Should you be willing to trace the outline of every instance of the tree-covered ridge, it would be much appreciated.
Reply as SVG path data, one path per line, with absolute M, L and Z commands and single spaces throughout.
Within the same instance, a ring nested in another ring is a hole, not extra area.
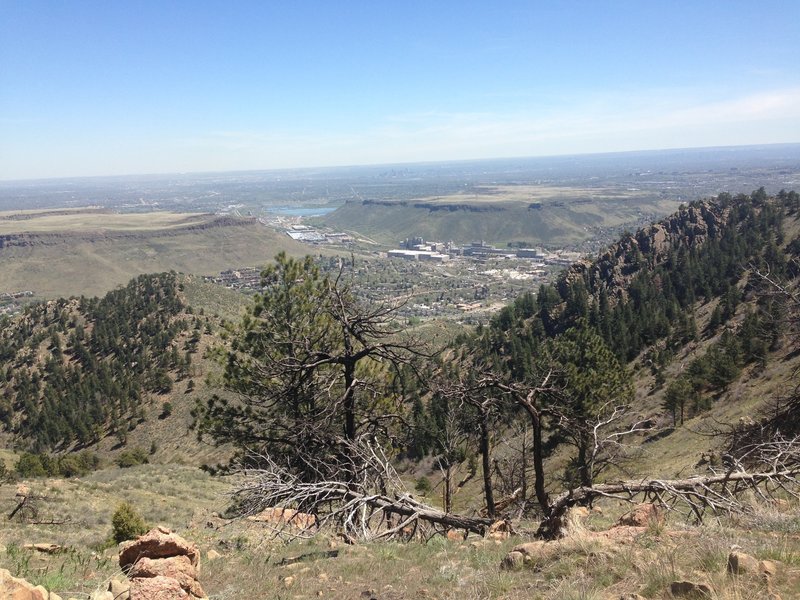
M 185 376 L 191 361 L 190 355 L 199 332 L 179 348 L 178 335 L 189 329 L 189 321 L 182 316 L 187 308 L 180 297 L 175 274 L 140 275 L 123 288 L 111 292 L 102 298 L 61 299 L 31 306 L 17 319 L 5 322 L 0 335 L 0 422 L 37 451 L 90 445 L 111 432 L 122 438 L 143 416 L 142 404 L 148 393 L 161 393 L 171 390 L 173 377 Z
M 563 333 L 580 319 L 587 319 L 601 334 L 620 359 L 631 361 L 645 348 L 660 341 L 667 348 L 683 345 L 698 334 L 693 311 L 696 302 L 708 302 L 715 298 L 722 298 L 719 318 L 732 316 L 743 290 L 737 288 L 749 267 L 769 264 L 773 272 L 785 276 L 795 276 L 788 269 L 784 254 L 783 218 L 787 208 L 796 203 L 797 193 L 791 192 L 775 200 L 768 199 L 762 188 L 750 196 L 721 194 L 716 200 L 692 203 L 671 217 L 634 235 L 629 234 L 594 261 L 576 264 L 563 274 L 554 285 L 542 285 L 536 297 L 529 293 L 505 308 L 491 321 L 489 338 L 512 349 Z

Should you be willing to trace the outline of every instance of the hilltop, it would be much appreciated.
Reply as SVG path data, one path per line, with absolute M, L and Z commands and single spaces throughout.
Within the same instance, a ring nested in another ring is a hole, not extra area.
M 0 213 L 0 292 L 32 291 L 36 298 L 56 298 L 60 296 L 100 295 L 140 274 L 167 271 L 210 275 L 235 266 L 258 266 L 269 262 L 280 249 L 294 255 L 303 255 L 307 248 L 250 218 L 191 213 L 154 212 L 148 213 L 118 213 L 104 209 L 76 209 L 69 210 L 14 211 Z
M 451 240 L 464 244 L 474 240 L 485 240 L 495 243 L 521 243 L 529 245 L 573 244 L 601 236 L 607 236 L 623 227 L 635 228 L 676 209 L 679 202 L 653 194 L 644 197 L 630 192 L 626 193 L 617 189 L 560 187 L 527 185 L 504 185 L 500 186 L 482 186 L 469 191 L 442 196 L 399 201 L 366 199 L 349 201 L 325 217 L 326 224 L 339 229 L 358 232 L 386 243 L 394 243 L 407 237 L 421 236 L 426 239 Z

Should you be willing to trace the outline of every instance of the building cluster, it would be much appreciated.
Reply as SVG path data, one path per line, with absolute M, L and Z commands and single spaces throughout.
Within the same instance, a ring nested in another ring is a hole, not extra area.
M 20 311 L 24 300 L 32 298 L 35 294 L 31 291 L 27 290 L 26 291 L 10 292 L 0 292 L 0 315 L 13 315 Z
M 528 259 L 546 265 L 568 266 L 580 258 L 580 253 L 563 251 L 552 253 L 539 248 L 497 248 L 481 240 L 472 242 L 468 245 L 461 247 L 456 246 L 452 241 L 446 242 L 427 242 L 420 236 L 403 240 L 400 244 L 400 248 L 388 251 L 387 257 L 416 261 L 444 262 L 459 256 L 470 257 L 478 260 L 495 257 Z
M 337 232 L 324 232 L 307 225 L 295 224 L 286 230 L 286 234 L 294 240 L 312 244 L 324 244 L 328 243 L 337 244 L 345 244 L 353 241 L 351 236 L 345 233 Z

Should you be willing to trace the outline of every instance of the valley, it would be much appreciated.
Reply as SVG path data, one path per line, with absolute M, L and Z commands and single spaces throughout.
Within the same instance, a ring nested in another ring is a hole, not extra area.
M 0 215 L 0 288 L 25 291 L 13 315 L 0 318 L 0 509 L 14 515 L 0 535 L 0 566 L 69 598 L 98 594 L 120 573 L 110 535 L 114 511 L 128 501 L 148 525 L 165 525 L 201 546 L 203 587 L 212 599 L 243 598 L 249 588 L 271 586 L 286 597 L 408 597 L 567 598 L 669 597 L 671 586 L 682 579 L 708 584 L 719 598 L 760 598 L 771 589 L 787 598 L 800 592 L 796 463 L 791 457 L 777 487 L 757 487 L 767 503 L 719 490 L 729 510 L 697 512 L 661 483 L 712 477 L 728 468 L 757 469 L 762 463 L 737 462 L 736 436 L 797 436 L 798 308 L 792 299 L 800 269 L 800 202 L 795 192 L 768 193 L 764 188 L 687 202 L 663 199 L 648 205 L 629 197 L 583 200 L 570 191 L 530 187 L 486 186 L 478 197 L 436 196 L 372 205 L 358 217 L 358 202 L 309 220 L 185 212 L 119 211 L 104 207 L 7 211 Z M 294 477 L 336 478 L 341 448 L 358 448 L 362 438 L 387 455 L 386 473 L 355 488 L 394 503 L 386 522 L 370 519 L 350 531 L 332 502 L 320 505 L 244 492 L 253 474 L 238 467 L 278 468 L 247 448 L 267 448 Z M 559 233 L 548 243 L 529 232 L 488 236 L 492 243 L 446 247 L 447 259 L 436 263 L 420 256 L 441 250 L 420 239 L 428 226 L 438 240 L 437 220 L 456 231 L 462 212 L 471 219 L 466 232 L 492 228 L 490 216 L 517 210 L 548 212 L 548 204 L 576 235 Z M 291 225 L 347 230 L 331 219 L 353 208 L 355 217 L 371 219 L 392 204 L 429 217 L 409 216 L 407 228 L 396 214 L 374 231 L 353 231 L 353 242 L 313 245 L 286 235 Z M 274 506 L 309 509 L 325 525 L 309 532 L 249 519 Z M 409 492 L 413 509 L 463 520 L 463 531 L 420 519 L 402 540 L 392 515 Z M 731 545 L 777 566 L 769 578 L 730 576 L 726 566 Z M 654 486 L 649 493 L 604 492 L 578 507 L 563 499 L 621 481 Z M 620 517 L 644 500 L 664 509 L 657 520 L 620 526 Z M 620 439 L 587 460 L 585 431 Z M 543 388 L 538 429 L 523 401 L 537 386 Z M 561 501 L 579 525 L 556 525 L 546 512 Z M 304 402 L 297 410 L 262 402 L 272 394 Z M 411 227 L 406 248 L 417 260 L 388 255 Z M 24 547 L 31 543 L 54 544 L 65 551 L 49 556 Z M 564 527 L 560 541 L 521 542 L 548 535 L 546 527 Z M 361 360 L 349 385 L 338 368 Z M 495 520 L 512 524 L 514 532 L 480 529 Z M 21 498 L 30 496 L 37 512 L 14 511 Z M 531 208 L 536 189 L 551 197 Z M 346 344 L 338 330 L 356 333 Z M 323 364 L 300 368 L 296 360 Z

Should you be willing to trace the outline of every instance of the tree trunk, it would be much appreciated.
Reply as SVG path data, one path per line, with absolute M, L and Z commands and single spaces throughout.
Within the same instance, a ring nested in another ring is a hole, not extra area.
M 482 457 L 482 463 L 484 490 L 485 499 L 487 510 L 487 517 L 494 519 L 496 516 L 495 505 L 493 495 L 490 459 L 490 447 L 488 415 L 484 414 L 481 419 L 480 428 L 480 449 Z
M 343 407 L 345 414 L 345 439 L 351 442 L 355 440 L 356 436 L 355 391 L 354 387 L 355 379 L 355 364 L 352 360 L 344 363 L 344 379 L 345 389 L 343 401 Z
M 546 517 L 550 512 L 550 507 L 549 498 L 545 488 L 545 472 L 543 458 L 543 445 L 541 421 L 541 417 L 538 411 L 528 400 L 522 404 L 528 413 L 531 421 L 533 438 L 533 443 L 532 447 L 534 471 L 534 487 L 538 505 Z

